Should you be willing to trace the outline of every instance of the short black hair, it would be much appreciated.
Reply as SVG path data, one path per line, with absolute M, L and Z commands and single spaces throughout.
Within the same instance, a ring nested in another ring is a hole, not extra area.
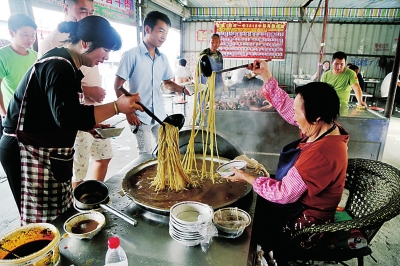
M 118 33 L 110 24 L 108 20 L 100 16 L 92 15 L 84 18 L 79 21 L 75 22 L 71 21 L 67 21 L 63 22 L 58 25 L 58 30 L 63 33 L 69 33 L 69 38 L 63 43 L 71 43 L 74 45 L 80 41 L 89 42 L 91 43 L 90 47 L 87 53 L 89 53 L 98 48 L 104 48 L 116 51 L 120 49 L 122 45 L 121 37 Z
M 171 27 L 171 22 L 168 16 L 165 14 L 158 11 L 152 11 L 148 13 L 144 19 L 143 23 L 143 27 L 144 33 L 145 35 L 145 30 L 144 30 L 146 26 L 149 26 L 152 31 L 158 22 L 158 20 L 160 20 L 164 22 L 170 27 Z
M 64 0 L 64 4 L 68 4 L 68 2 L 73 2 L 75 4 L 79 3 L 78 2 L 78 0 Z M 95 0 L 87 0 L 92 2 Z
M 187 62 L 186 59 L 180 59 L 179 61 L 179 65 L 184 66 L 186 66 Z
M 210 39 L 213 39 L 211 38 L 216 37 L 220 39 L 220 35 L 215 33 L 211 35 Z
M 323 121 L 328 124 L 334 122 L 339 115 L 340 105 L 340 101 L 338 96 L 334 88 L 330 84 L 322 82 L 312 82 L 305 85 L 296 87 L 295 93 L 300 95 L 303 99 L 305 115 L 306 118 L 309 123 L 315 123 L 318 117 Z
M 340 60 L 345 59 L 345 61 L 347 61 L 347 57 L 346 53 L 339 51 L 337 52 L 335 52 L 332 57 L 332 61 L 336 60 L 334 59 L 338 59 Z
M 355 73 L 358 68 L 359 70 L 359 67 L 357 65 L 351 64 L 348 68 L 354 71 Z
M 22 27 L 28 26 L 33 28 L 35 31 L 37 28 L 37 26 L 33 19 L 29 16 L 25 14 L 21 13 L 17 13 L 12 15 L 11 15 L 9 19 L 8 20 L 8 29 L 13 31 L 15 32 Z

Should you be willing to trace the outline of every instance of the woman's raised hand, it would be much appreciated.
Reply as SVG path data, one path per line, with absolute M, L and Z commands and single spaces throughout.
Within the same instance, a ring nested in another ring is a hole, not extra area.
M 267 62 L 272 60 L 268 59 L 264 60 L 259 59 L 255 59 L 257 60 L 254 60 L 253 66 L 259 66 L 257 67 L 253 67 L 253 69 L 252 71 L 256 74 L 260 75 L 260 76 L 264 82 L 264 83 L 268 81 L 272 76 Z

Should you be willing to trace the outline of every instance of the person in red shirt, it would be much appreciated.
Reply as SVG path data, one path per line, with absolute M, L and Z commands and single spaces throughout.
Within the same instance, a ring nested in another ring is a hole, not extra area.
M 292 233 L 304 227 L 332 222 L 344 189 L 348 159 L 347 146 L 349 139 L 349 134 L 335 121 L 339 113 L 340 103 L 336 92 L 331 85 L 321 82 L 312 82 L 296 88 L 296 95 L 295 99 L 290 98 L 286 92 L 279 88 L 278 83 L 273 77 L 266 61 L 256 60 L 253 65 L 260 64 L 260 67 L 252 70 L 263 78 L 264 84 L 259 91 L 275 108 L 281 116 L 289 123 L 296 126 L 301 130 L 302 138 L 287 145 L 282 149 L 274 178 L 254 176 L 243 170 L 234 169 L 234 175 L 228 178 L 232 181 L 244 181 L 253 185 L 253 189 L 258 195 L 257 204 L 254 222 L 255 239 L 267 252 L 273 250 L 279 265 L 284 265 L 283 251 Z M 304 246 L 313 245 L 318 238 L 306 239 L 298 244 Z

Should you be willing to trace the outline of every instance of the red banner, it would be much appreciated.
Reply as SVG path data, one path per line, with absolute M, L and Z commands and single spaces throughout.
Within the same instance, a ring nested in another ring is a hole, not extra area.
M 214 32 L 220 35 L 221 43 L 218 50 L 221 52 L 224 58 L 239 59 L 279 59 L 283 60 L 285 57 L 286 36 L 287 22 L 256 22 L 216 21 L 214 24 Z

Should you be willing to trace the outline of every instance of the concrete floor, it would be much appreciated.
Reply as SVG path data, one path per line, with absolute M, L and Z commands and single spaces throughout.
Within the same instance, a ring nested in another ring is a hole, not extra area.
M 398 256 L 400 249 L 400 245 L 398 241 L 400 238 L 400 216 L 397 217 L 386 223 L 384 225 L 372 242 L 373 257 L 379 262 L 375 263 L 369 256 L 365 260 L 365 265 L 400 265 L 400 259 Z M 137 157 L 136 144 L 136 140 L 130 131 L 124 115 L 120 115 L 112 118 L 108 121 L 112 125 L 118 122 L 117 127 L 125 127 L 125 129 L 119 137 L 111 140 L 114 152 L 114 156 L 110 163 L 106 179 L 112 176 Z M 2 194 L 0 208 L 0 237 L 12 230 L 19 227 L 19 221 L 18 212 L 15 204 L 6 178 L 3 170 L 0 165 L 0 196 Z M 391 119 L 382 161 L 392 165 L 400 169 L 399 150 L 400 152 L 400 113 L 396 113 Z M 186 114 L 183 105 L 173 104 L 173 98 L 165 98 L 165 106 L 168 113 L 182 113 Z M 345 263 L 351 265 L 358 265 L 354 259 Z M 191 102 L 193 97 L 189 97 L 189 103 Z M 317 264 L 320 265 L 326 265 L 330 263 Z M 186 112 L 191 115 L 191 110 Z M 190 123 L 190 121 L 185 122 Z

